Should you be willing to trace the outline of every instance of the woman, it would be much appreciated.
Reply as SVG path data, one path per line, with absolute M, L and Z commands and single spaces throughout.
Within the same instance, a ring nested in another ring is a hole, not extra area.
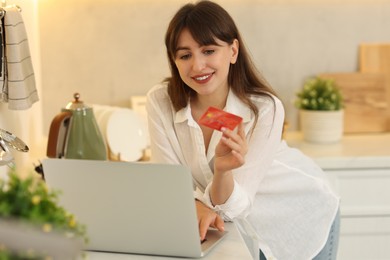
M 332 191 L 324 178 L 324 173 L 314 162 L 295 149 L 288 147 L 281 137 L 284 119 L 284 108 L 274 92 L 259 75 L 253 65 L 236 26 L 230 15 L 220 5 L 207 1 L 201 1 L 195 4 L 188 4 L 179 9 L 169 24 L 165 41 L 172 76 L 149 91 L 147 105 L 149 128 L 151 140 L 152 158 L 155 162 L 187 165 L 191 170 L 195 187 L 194 191 L 201 239 L 205 237 L 208 226 L 223 230 L 223 221 L 235 221 L 248 244 L 256 248 L 252 253 L 256 259 L 335 259 L 337 254 L 338 216 L 339 199 Z M 235 131 L 224 128 L 218 131 L 196 123 L 210 105 L 240 116 L 244 119 Z

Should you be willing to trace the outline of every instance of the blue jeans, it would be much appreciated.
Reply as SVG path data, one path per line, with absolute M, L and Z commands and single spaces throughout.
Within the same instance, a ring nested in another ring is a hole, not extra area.
M 318 255 L 313 258 L 313 260 L 336 260 L 337 258 L 337 254 L 339 238 L 340 226 L 340 215 L 339 210 L 334 221 L 333 222 L 327 241 L 325 245 Z M 260 249 L 260 260 L 266 260 L 266 258 Z

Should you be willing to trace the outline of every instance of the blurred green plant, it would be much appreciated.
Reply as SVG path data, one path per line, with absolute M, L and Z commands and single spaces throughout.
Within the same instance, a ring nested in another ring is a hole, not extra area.
M 81 237 L 87 243 L 86 229 L 85 226 L 77 222 L 75 216 L 68 212 L 62 207 L 58 205 L 58 201 L 59 191 L 49 190 L 44 181 L 38 177 L 29 176 L 25 178 L 20 177 L 13 169 L 8 175 L 8 180 L 4 179 L 0 179 L 0 219 L 9 220 L 16 220 L 37 226 L 45 233 L 49 233 L 54 231 L 62 233 L 66 238 Z M 26 252 L 9 252 L 5 246 L 0 243 L 0 260 L 13 259 L 42 259 L 35 255 L 30 249 L 27 255 Z
M 295 106 L 300 109 L 309 110 L 332 111 L 341 110 L 343 107 L 343 98 L 339 88 L 336 84 L 333 79 L 326 79 L 317 77 L 306 80 L 304 85 L 302 89 L 298 92 L 296 94 Z

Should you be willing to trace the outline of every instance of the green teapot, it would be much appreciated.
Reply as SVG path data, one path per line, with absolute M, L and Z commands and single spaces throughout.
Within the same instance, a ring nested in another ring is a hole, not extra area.
M 107 160 L 107 152 L 106 145 L 94 115 L 92 107 L 87 107 L 80 99 L 80 93 L 74 93 L 74 101 L 68 103 L 66 107 L 62 109 L 61 113 L 55 116 L 51 123 L 49 132 L 47 148 L 47 157 L 52 158 L 80 159 L 101 160 Z

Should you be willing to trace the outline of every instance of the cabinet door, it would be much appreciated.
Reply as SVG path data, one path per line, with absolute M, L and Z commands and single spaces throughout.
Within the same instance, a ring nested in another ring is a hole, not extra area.
M 341 211 L 340 240 L 338 258 L 342 260 L 386 260 L 390 259 L 390 169 L 346 169 L 344 170 L 325 170 L 334 188 L 340 196 L 341 200 L 340 213 Z
M 338 255 L 338 259 L 343 260 L 390 260 L 390 217 L 362 217 L 358 218 L 348 217 L 342 217 L 340 227 L 340 235 Z
M 325 170 L 334 188 L 341 198 L 341 216 L 348 217 L 371 216 L 386 216 L 390 217 L 390 169 L 348 169 L 344 170 Z

